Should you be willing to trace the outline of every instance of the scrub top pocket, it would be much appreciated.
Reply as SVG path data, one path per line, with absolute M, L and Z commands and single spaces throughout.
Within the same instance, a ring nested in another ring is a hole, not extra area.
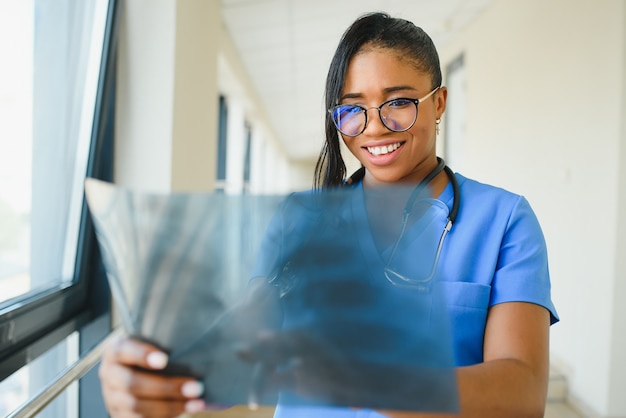
M 472 365 L 483 361 L 483 339 L 491 290 L 490 286 L 475 283 L 440 281 L 436 285 L 440 287 L 445 297 L 450 316 L 450 320 L 453 339 L 455 362 L 457 366 Z

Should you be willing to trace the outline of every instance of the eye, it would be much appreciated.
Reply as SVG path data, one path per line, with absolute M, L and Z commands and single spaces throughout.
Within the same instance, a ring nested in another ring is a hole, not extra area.
M 386 103 L 386 107 L 387 106 L 391 108 L 404 108 L 413 104 L 413 101 L 409 99 L 400 98 L 398 99 L 394 99 Z
M 343 120 L 350 119 L 359 115 L 363 113 L 364 109 L 357 105 L 339 105 L 334 108 L 332 112 L 333 118 L 337 120 Z
M 363 108 L 359 106 L 355 105 L 343 105 L 338 108 L 338 113 L 345 116 L 346 115 L 357 114 L 363 112 Z

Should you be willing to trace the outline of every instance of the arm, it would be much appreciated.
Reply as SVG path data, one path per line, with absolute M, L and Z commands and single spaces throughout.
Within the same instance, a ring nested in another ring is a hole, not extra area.
M 457 369 L 460 403 L 460 417 L 542 417 L 544 412 L 549 371 L 549 334 L 550 316 L 549 311 L 538 305 L 527 303 L 512 302 L 495 305 L 489 310 L 484 339 L 484 363 Z M 431 415 L 408 412 L 382 411 L 388 418 L 426 418 Z M 442 418 L 442 414 L 432 416 Z

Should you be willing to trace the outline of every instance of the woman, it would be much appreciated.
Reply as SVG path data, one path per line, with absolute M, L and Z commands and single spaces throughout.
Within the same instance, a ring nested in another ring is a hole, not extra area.
M 443 87 L 438 55 L 429 36 L 410 22 L 375 12 L 359 19 L 344 33 L 331 64 L 326 87 L 326 142 L 316 168 L 316 185 L 325 190 L 348 184 L 362 191 L 366 203 L 373 200 L 380 186 L 392 184 L 418 185 L 427 178 L 429 193 L 453 208 L 456 199 L 459 213 L 441 250 L 437 273 L 452 320 L 453 343 L 460 402 L 460 417 L 543 416 L 547 389 L 549 361 L 549 326 L 558 319 L 550 298 L 550 287 L 545 243 L 536 217 L 523 197 L 467 179 L 442 167 L 436 155 L 438 127 L 446 107 L 447 89 Z M 192 379 L 181 377 L 168 378 L 135 370 L 135 366 L 158 370 L 166 365 L 167 357 L 150 345 L 127 339 L 107 351 L 100 369 L 105 401 L 113 417 L 135 416 L 164 417 L 206 408 L 199 398 L 204 388 Z M 361 416 L 418 417 L 427 415 L 407 412 L 381 411 L 358 415 L 364 411 L 347 410 L 325 411 L 322 416 L 352 417 Z M 364 167 L 346 181 L 345 166 L 340 154 L 340 135 L 350 151 Z M 378 216 L 400 217 L 405 198 L 388 206 L 385 213 L 374 213 L 374 206 L 366 207 L 368 216 L 374 219 Z M 315 411 L 278 407 L 277 417 L 315 416 Z M 392 245 L 395 235 L 378 229 L 378 248 Z

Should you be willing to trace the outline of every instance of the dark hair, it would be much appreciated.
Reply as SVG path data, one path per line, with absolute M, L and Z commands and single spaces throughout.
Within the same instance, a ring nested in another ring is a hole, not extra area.
M 370 13 L 360 17 L 346 30 L 341 39 L 331 62 L 326 82 L 325 95 L 325 106 L 327 110 L 338 103 L 345 83 L 347 68 L 350 61 L 365 45 L 391 49 L 399 52 L 421 71 L 430 74 L 432 81 L 432 88 L 438 87 L 443 83 L 438 54 L 432 40 L 423 30 L 407 20 L 391 17 L 384 13 Z M 326 113 L 325 124 L 326 141 L 320 153 L 315 169 L 314 186 L 318 188 L 328 188 L 342 185 L 346 175 L 346 167 L 340 152 L 340 139 L 329 113 Z

